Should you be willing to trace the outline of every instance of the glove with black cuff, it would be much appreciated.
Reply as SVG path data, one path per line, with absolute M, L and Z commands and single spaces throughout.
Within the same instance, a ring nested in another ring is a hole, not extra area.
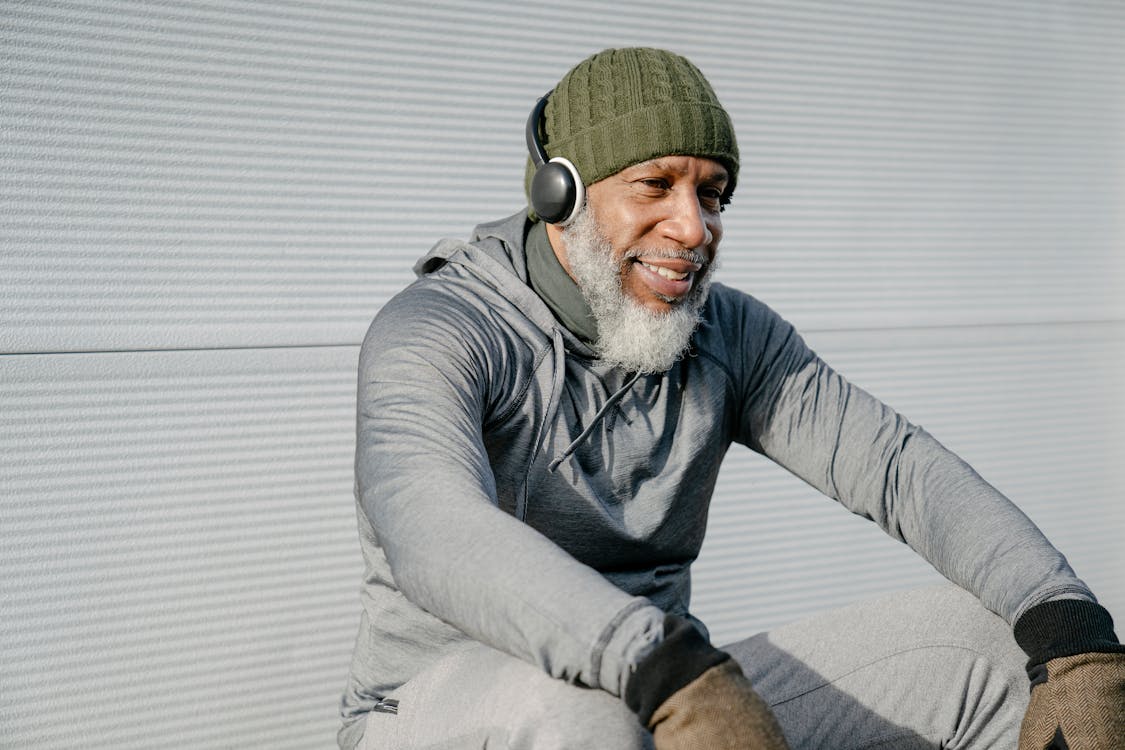
M 638 665 L 626 688 L 624 701 L 653 733 L 656 750 L 746 750 L 788 750 L 783 733 L 775 717 L 730 655 L 713 647 L 687 619 L 667 614 L 664 623 L 664 639 Z
M 1019 750 L 1120 750 L 1125 747 L 1125 650 L 1114 633 L 1111 615 L 1100 605 L 1085 600 L 1063 599 L 1043 603 L 1029 609 L 1014 626 L 1015 639 L 1028 656 L 1027 669 L 1031 682 L 1031 699 L 1021 727 Z

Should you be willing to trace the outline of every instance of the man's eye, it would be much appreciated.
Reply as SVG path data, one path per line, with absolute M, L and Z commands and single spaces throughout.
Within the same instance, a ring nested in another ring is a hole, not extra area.
M 724 206 L 723 195 L 723 191 L 716 188 L 704 188 L 699 191 L 700 199 L 704 206 L 711 210 L 720 210 Z
M 666 190 L 669 186 L 666 180 L 659 178 L 647 178 L 642 180 L 642 183 L 646 186 L 656 190 Z

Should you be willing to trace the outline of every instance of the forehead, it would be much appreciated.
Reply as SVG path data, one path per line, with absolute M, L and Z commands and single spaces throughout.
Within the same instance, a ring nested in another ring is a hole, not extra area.
M 624 168 L 616 174 L 623 177 L 637 176 L 649 173 L 656 173 L 684 178 L 689 177 L 702 182 L 725 182 L 730 178 L 727 169 L 719 162 L 710 158 L 684 155 L 668 155 L 644 161 Z

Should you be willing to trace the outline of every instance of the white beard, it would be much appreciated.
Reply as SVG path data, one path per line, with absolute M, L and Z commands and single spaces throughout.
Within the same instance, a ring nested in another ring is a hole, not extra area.
M 595 348 L 602 360 L 631 372 L 647 374 L 667 371 L 688 351 L 691 336 L 701 319 L 700 312 L 707 298 L 716 262 L 706 263 L 702 256 L 693 253 L 692 258 L 703 265 L 690 292 L 667 312 L 654 312 L 625 294 L 621 285 L 621 265 L 642 254 L 684 257 L 684 253 L 632 250 L 620 262 L 614 258 L 611 244 L 605 237 L 591 211 L 585 208 L 562 232 L 571 269 L 597 323 L 599 336 Z

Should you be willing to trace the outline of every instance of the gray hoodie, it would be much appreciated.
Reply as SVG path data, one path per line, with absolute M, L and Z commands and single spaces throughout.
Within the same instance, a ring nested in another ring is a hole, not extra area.
M 723 456 L 733 441 L 761 453 L 901 540 L 1011 623 L 1030 606 L 1058 596 L 1094 597 L 1024 514 L 931 436 L 833 371 L 808 348 L 792 326 L 756 298 L 715 283 L 688 355 L 665 373 L 639 377 L 602 364 L 593 351 L 560 325 L 527 283 L 524 212 L 504 220 L 478 227 L 471 242 L 441 240 L 414 268 L 420 278 L 380 309 L 364 341 L 359 364 L 356 480 L 359 532 L 365 563 L 361 624 L 342 708 L 341 747 L 353 747 L 362 733 L 362 717 L 378 699 L 466 639 L 474 639 L 537 665 L 552 676 L 622 695 L 635 663 L 660 637 L 664 612 L 688 615 L 691 565 L 702 545 L 709 503 Z

